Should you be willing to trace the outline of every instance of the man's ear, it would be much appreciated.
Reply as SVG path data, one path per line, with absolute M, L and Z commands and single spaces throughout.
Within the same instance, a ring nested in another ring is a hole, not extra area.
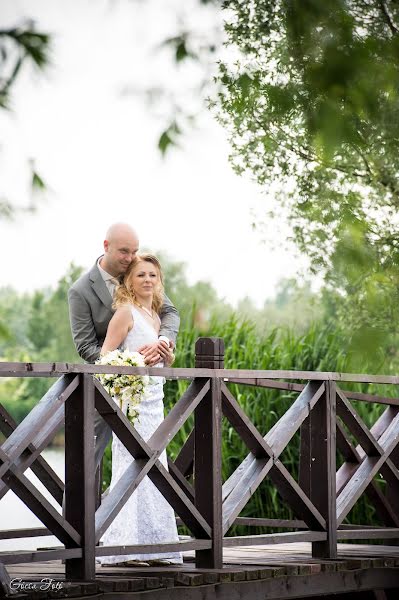
M 104 240 L 104 251 L 107 252 L 109 247 L 109 243 L 108 240 Z

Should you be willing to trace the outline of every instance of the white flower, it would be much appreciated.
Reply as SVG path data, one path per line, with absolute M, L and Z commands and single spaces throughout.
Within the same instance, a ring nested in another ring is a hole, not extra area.
M 117 402 L 121 409 L 126 410 L 126 414 L 130 422 L 134 424 L 139 415 L 139 406 L 144 397 L 147 395 L 147 388 L 150 383 L 150 377 L 146 376 L 119 374 L 97 374 L 96 376 L 106 390 Z M 145 361 L 143 356 L 137 352 L 115 350 L 100 357 L 96 364 L 101 365 L 145 367 Z

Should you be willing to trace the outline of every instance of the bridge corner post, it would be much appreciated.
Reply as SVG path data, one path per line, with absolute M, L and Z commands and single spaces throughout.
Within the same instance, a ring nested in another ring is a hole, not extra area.
M 336 490 L 336 383 L 332 381 L 326 381 L 324 394 L 320 398 L 312 410 L 311 429 L 311 469 L 310 496 L 312 501 L 325 519 L 327 537 L 326 541 L 312 542 L 312 557 L 333 559 L 337 557 L 337 525 Z
M 194 474 L 195 490 L 195 505 L 208 523 L 212 530 L 211 535 L 212 545 L 211 549 L 196 551 L 196 566 L 200 568 L 223 568 L 222 495 L 222 477 L 221 434 L 222 423 L 221 382 L 220 378 L 215 377 L 210 379 L 210 389 L 195 410 Z M 224 369 L 224 340 L 220 338 L 199 338 L 195 345 L 195 368 Z
M 66 579 L 95 580 L 95 493 L 94 424 L 94 386 L 92 374 L 79 374 L 80 380 L 79 385 L 75 392 L 67 399 L 65 407 L 65 518 L 81 536 L 82 558 L 66 559 Z

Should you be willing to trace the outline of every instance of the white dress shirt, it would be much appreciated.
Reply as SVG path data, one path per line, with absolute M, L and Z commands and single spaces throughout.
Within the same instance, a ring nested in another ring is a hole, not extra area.
M 114 295 L 115 289 L 117 284 L 119 283 L 117 278 L 116 278 L 107 272 L 101 267 L 100 262 L 102 257 L 101 256 L 98 260 L 97 265 L 100 273 L 111 296 L 112 298 Z

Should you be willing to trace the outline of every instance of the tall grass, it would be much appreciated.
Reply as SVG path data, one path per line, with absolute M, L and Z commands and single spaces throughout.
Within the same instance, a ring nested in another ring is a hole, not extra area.
M 194 326 L 183 330 L 178 339 L 176 367 L 190 367 L 194 365 L 194 341 L 203 334 L 223 338 L 225 343 L 225 368 L 324 371 L 346 372 L 349 364 L 345 337 L 330 324 L 313 324 L 306 333 L 299 335 L 280 327 L 263 336 L 259 335 L 255 324 L 248 321 L 241 322 L 234 316 L 225 322 L 211 322 L 208 331 L 199 331 Z M 264 436 L 286 411 L 298 395 L 292 392 L 264 389 L 241 385 L 229 384 L 230 389 L 245 412 Z M 278 495 L 276 488 L 266 478 L 244 509 L 241 516 L 276 518 L 290 518 L 295 516 Z M 227 479 L 240 463 L 249 451 L 229 423 L 224 419 L 222 445 L 223 467 L 223 480 Z M 353 522 L 366 524 L 377 523 L 374 507 L 363 497 L 357 503 L 348 518 Z M 299 456 L 299 434 L 296 434 L 281 456 L 281 460 L 294 477 L 298 476 Z M 176 403 L 187 385 L 187 382 L 167 382 L 165 389 L 165 404 L 167 411 Z M 369 426 L 377 419 L 383 407 L 373 404 L 358 402 L 356 408 Z M 176 436 L 169 446 L 170 456 L 175 457 L 191 429 L 191 421 Z M 393 396 L 392 386 L 377 390 L 370 387 L 369 391 Z M 239 530 L 233 528 L 230 533 L 248 533 L 247 529 L 240 526 Z M 365 385 L 353 384 L 350 389 L 365 390 Z M 258 534 L 264 530 L 257 528 Z M 338 455 L 338 465 L 341 459 Z

